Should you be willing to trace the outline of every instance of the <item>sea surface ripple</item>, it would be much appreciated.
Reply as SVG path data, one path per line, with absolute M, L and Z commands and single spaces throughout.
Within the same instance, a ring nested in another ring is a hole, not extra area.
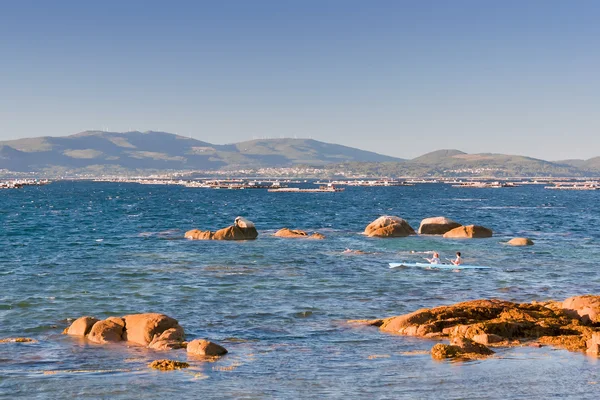
M 36 343 L 0 343 L 0 396 L 11 398 L 155 398 L 174 395 L 178 398 L 316 398 L 598 398 L 598 359 L 547 347 L 541 349 L 517 348 L 501 350 L 494 359 L 463 363 L 433 362 L 428 352 L 435 341 L 382 334 L 376 329 L 348 325 L 347 319 L 384 317 L 477 298 L 498 298 L 515 301 L 562 299 L 577 294 L 600 293 L 598 265 L 600 258 L 600 192 L 549 191 L 538 186 L 498 189 L 466 189 L 434 184 L 405 187 L 350 188 L 338 193 L 272 193 L 262 190 L 211 190 L 171 186 L 84 182 L 57 182 L 46 186 L 0 191 L 0 338 L 23 336 L 34 338 Z M 72 319 L 85 315 L 103 317 L 143 312 L 162 312 L 179 320 L 189 338 L 208 338 L 224 345 L 231 353 L 214 363 L 195 362 L 190 369 L 165 373 L 146 368 L 148 361 L 161 358 L 187 359 L 185 352 L 162 353 L 124 345 L 100 346 L 60 334 Z M 397 239 L 370 239 L 361 234 L 365 226 L 380 215 L 399 215 L 417 229 L 422 218 L 444 215 L 465 224 L 480 224 L 494 229 L 494 238 L 462 241 L 419 236 Z M 184 231 L 195 228 L 214 230 L 231 224 L 237 215 L 248 217 L 259 228 L 258 240 L 241 242 L 191 241 L 183 239 Z M 388 269 L 388 261 L 419 261 L 434 249 L 447 259 L 460 250 L 466 263 L 492 266 L 490 270 L 453 272 L 406 268 Z M 270 236 L 282 226 L 320 232 L 328 237 L 323 241 L 281 239 Z M 515 236 L 531 237 L 536 245 L 524 248 L 511 248 L 503 243 Z M 362 250 L 364 254 L 344 253 L 345 249 Z

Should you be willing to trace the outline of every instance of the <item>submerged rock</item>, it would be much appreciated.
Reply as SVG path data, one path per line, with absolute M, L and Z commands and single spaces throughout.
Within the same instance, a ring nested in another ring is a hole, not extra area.
M 215 343 L 209 341 L 207 340 L 198 339 L 188 342 L 187 349 L 188 354 L 196 355 L 201 356 L 220 356 L 225 355 L 228 351 L 223 347 Z
M 163 359 L 161 360 L 156 360 L 148 364 L 149 367 L 155 369 L 164 371 L 181 369 L 190 367 L 189 363 L 173 360 Z
M 418 232 L 419 234 L 442 235 L 449 231 L 462 225 L 448 218 L 444 217 L 430 217 L 422 220 Z
M 8 338 L 0 339 L 0 343 L 35 343 L 37 342 L 35 339 L 23 337 L 18 337 L 14 338 Z
M 466 226 L 461 226 L 453 229 L 447 232 L 442 236 L 445 238 L 487 238 L 492 237 L 493 233 L 491 229 L 481 226 L 477 225 L 470 225 Z
M 416 234 L 413 228 L 403 219 L 396 216 L 381 216 L 367 226 L 364 232 L 368 237 L 404 237 Z
M 446 359 L 451 358 L 468 359 L 472 359 L 486 357 L 496 353 L 484 345 L 483 345 L 469 339 L 459 337 L 452 340 L 450 345 L 444 344 L 437 344 L 432 347 L 431 354 L 434 359 Z
M 534 243 L 531 239 L 527 238 L 513 238 L 507 242 L 508 245 L 515 246 L 527 246 L 534 245 Z
M 252 222 L 242 217 L 237 217 L 234 222 L 234 225 L 218 230 L 215 232 L 207 231 L 203 231 L 196 229 L 185 232 L 185 238 L 193 240 L 252 240 L 257 238 L 258 234 L 257 230 Z
M 302 230 L 294 230 L 287 228 L 282 228 L 276 232 L 273 236 L 285 238 L 298 238 L 319 239 L 323 239 L 326 237 L 321 234 L 316 232 L 310 235 L 306 232 Z

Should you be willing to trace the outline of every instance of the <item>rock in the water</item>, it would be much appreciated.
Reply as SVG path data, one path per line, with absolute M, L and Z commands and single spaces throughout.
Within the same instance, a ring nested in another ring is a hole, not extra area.
M 221 356 L 227 353 L 227 350 L 223 347 L 215 343 L 211 342 L 207 340 L 196 339 L 188 343 L 187 348 L 188 354 L 203 356 Z
M 123 340 L 122 338 L 125 326 L 125 322 L 122 318 L 116 317 L 110 317 L 104 320 L 96 322 L 91 329 L 87 337 L 91 342 L 102 344 L 112 342 L 118 342 Z
M 479 358 L 492 355 L 495 352 L 481 344 L 475 342 L 469 339 L 463 338 L 454 338 L 450 345 L 440 344 L 435 344 L 431 350 L 431 354 L 434 359 L 462 358 L 464 359 Z
M 0 339 L 0 343 L 35 343 L 37 342 L 35 339 L 23 337 L 18 337 L 14 338 L 8 338 Z
M 403 219 L 396 216 L 381 216 L 367 226 L 364 232 L 368 237 L 404 237 L 416 234 L 413 228 Z
M 183 328 L 180 327 L 177 320 L 162 314 L 154 313 L 146 313 L 144 314 L 134 314 L 124 316 L 126 327 L 125 333 L 123 337 L 124 340 L 136 343 L 145 346 L 149 345 L 155 337 L 159 337 L 167 330 L 173 328 L 180 330 L 183 336 Z
M 147 365 L 151 368 L 166 371 L 171 370 L 175 370 L 185 368 L 187 368 L 191 365 L 187 364 L 189 363 L 172 360 L 162 359 L 164 360 L 156 360 Z
M 320 239 L 324 239 L 325 236 L 316 232 L 310 235 L 306 232 L 302 230 L 295 230 L 287 228 L 282 228 L 276 232 L 273 236 L 285 238 L 301 238 Z
M 583 323 L 594 323 L 592 324 L 600 323 L 600 296 L 594 295 L 584 295 L 582 296 L 577 296 L 566 299 L 562 305 L 564 311 L 571 316 L 579 318 Z
M 257 238 L 258 234 L 257 230 L 252 222 L 242 217 L 237 217 L 234 222 L 234 225 L 218 230 L 215 232 L 207 231 L 203 231 L 196 229 L 185 232 L 185 238 L 195 240 L 252 240 Z
M 451 230 L 461 226 L 462 225 L 448 218 L 444 217 L 430 217 L 422 220 L 419 228 L 418 234 L 442 235 Z
M 242 228 L 235 226 L 231 226 L 216 231 L 211 239 L 216 240 L 251 240 L 255 239 L 258 235 L 256 228 Z
M 165 330 L 160 336 L 156 336 L 150 343 L 147 347 L 157 350 L 165 350 L 176 349 L 185 347 L 184 339 L 185 339 L 184 331 L 181 326 L 177 325 L 176 327 Z
M 451 339 L 451 344 L 460 348 L 463 352 L 472 354 L 483 355 L 491 355 L 495 353 L 495 352 L 488 348 L 484 345 L 463 337 L 456 337 Z
M 491 229 L 481 226 L 475 225 L 470 225 L 466 226 L 461 226 L 453 229 L 447 232 L 442 236 L 445 238 L 487 238 L 492 237 L 493 233 Z
M 192 229 L 194 230 L 187 231 L 185 234 L 185 238 L 193 240 L 211 240 L 213 237 L 214 233 L 209 231 L 203 231 L 196 229 Z
M 505 341 L 505 338 L 495 334 L 489 334 L 484 333 L 480 334 L 477 334 L 472 337 L 472 340 L 477 343 L 484 345 L 489 345 L 499 343 Z
M 66 331 L 65 333 L 69 335 L 80 336 L 86 336 L 90 331 L 95 323 L 99 321 L 99 320 L 93 317 L 89 316 L 84 316 L 75 320 Z
M 527 238 L 513 238 L 507 242 L 508 245 L 515 246 L 527 246 L 534 245 L 534 243 L 531 239 Z
M 586 343 L 587 349 L 587 353 L 598 356 L 600 356 L 600 332 L 594 332 L 591 337 Z
M 447 338 L 463 341 L 451 343 L 472 352 L 465 344 L 464 340 L 471 340 L 482 345 L 517 345 L 522 341 L 537 340 L 541 343 L 559 346 L 572 350 L 584 350 L 594 345 L 586 346 L 586 340 L 591 339 L 593 332 L 600 332 L 600 328 L 587 325 L 578 318 L 582 318 L 575 309 L 563 309 L 557 306 L 557 302 L 549 301 L 545 302 L 519 303 L 497 300 L 475 300 L 447 306 L 418 310 L 412 313 L 380 320 L 371 320 L 379 325 L 381 330 L 390 333 L 431 338 Z M 588 306 L 600 296 L 582 296 Z M 439 352 L 453 352 L 457 349 L 439 347 Z M 572 307 L 576 301 L 569 299 L 561 304 Z M 585 321 L 591 321 L 589 310 L 584 308 Z
M 440 360 L 460 357 L 463 353 L 461 349 L 457 346 L 450 345 L 438 343 L 438 344 L 434 345 L 431 350 L 431 354 L 432 358 Z

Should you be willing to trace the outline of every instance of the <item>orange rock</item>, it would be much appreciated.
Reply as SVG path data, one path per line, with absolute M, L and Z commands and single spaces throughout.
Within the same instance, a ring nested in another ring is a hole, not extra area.
M 185 347 L 184 340 L 184 331 L 181 326 L 177 325 L 176 327 L 165 330 L 161 335 L 155 337 L 150 343 L 147 347 L 157 350 L 165 350 L 176 349 L 180 348 Z
M 449 231 L 462 225 L 448 218 L 444 217 L 430 217 L 422 220 L 419 228 L 418 233 L 421 234 L 442 235 Z
M 308 237 L 308 236 L 307 232 L 300 230 L 294 230 L 287 228 L 283 228 L 279 230 L 272 236 L 290 238 L 300 238 L 298 237 L 304 238 Z
M 75 320 L 68 328 L 65 333 L 69 335 L 80 336 L 84 336 L 88 334 L 92 328 L 95 323 L 99 321 L 99 320 L 93 317 L 89 316 L 84 316 Z
M 110 317 L 104 320 L 96 322 L 91 329 L 87 337 L 91 342 L 102 344 L 110 342 L 117 342 L 122 340 L 125 325 L 125 321 L 121 318 L 117 317 Z
M 566 299 L 562 305 L 563 310 L 569 315 L 581 319 L 582 322 L 587 323 L 600 323 L 600 296 L 592 295 L 584 295 L 582 296 L 577 296 Z
M 302 230 L 294 230 L 287 228 L 282 228 L 276 232 L 273 236 L 285 238 L 300 238 L 319 239 L 323 239 L 326 237 L 321 234 L 316 232 L 309 236 L 308 233 Z
M 154 313 L 146 313 L 144 314 L 134 314 L 124 316 L 126 329 L 122 339 L 144 346 L 149 345 L 156 336 L 159 337 L 167 330 L 173 328 L 184 330 L 179 325 L 177 320 L 162 314 Z
M 404 237 L 416 234 L 413 228 L 403 219 L 396 216 L 381 216 L 367 226 L 364 232 L 368 237 Z
M 598 356 L 600 355 L 600 332 L 596 332 L 594 333 L 593 333 L 590 339 L 586 341 L 587 351 L 587 353 Z
M 187 231 L 185 234 L 185 238 L 193 240 L 210 240 L 212 239 L 214 234 L 212 232 L 208 231 L 201 231 L 197 229 L 192 229 L 194 230 Z
M 531 239 L 527 238 L 513 238 L 507 242 L 508 245 L 515 246 L 529 246 L 534 244 L 534 243 Z
M 470 225 L 466 226 L 461 226 L 453 229 L 447 232 L 442 236 L 445 238 L 485 238 L 492 237 L 493 233 L 491 229 L 481 226 L 475 225 Z
M 216 240 L 252 240 L 257 238 L 258 233 L 255 227 L 245 228 L 241 228 L 237 226 L 231 226 L 216 231 L 211 239 Z
M 187 348 L 187 353 L 189 354 L 203 356 L 220 356 L 226 354 L 227 350 L 223 347 L 215 343 L 211 342 L 207 340 L 196 339 L 188 343 Z

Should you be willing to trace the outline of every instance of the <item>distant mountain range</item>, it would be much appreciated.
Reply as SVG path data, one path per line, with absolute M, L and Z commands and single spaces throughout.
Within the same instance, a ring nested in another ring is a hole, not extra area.
M 401 159 L 340 145 L 326 143 L 310 139 L 262 139 L 224 145 L 217 145 L 165 132 L 119 132 L 87 131 L 64 137 L 39 137 L 0 142 L 0 169 L 21 172 L 40 172 L 55 174 L 79 172 L 92 174 L 171 171 L 178 170 L 232 170 L 305 166 L 325 168 L 333 174 L 340 169 L 365 174 L 395 176 L 425 176 L 429 175 L 450 176 L 478 175 L 495 176 L 573 176 L 596 175 L 600 173 L 600 157 L 584 160 L 569 160 L 552 162 L 521 156 L 497 154 L 469 154 L 456 150 L 438 150 L 410 160 Z

